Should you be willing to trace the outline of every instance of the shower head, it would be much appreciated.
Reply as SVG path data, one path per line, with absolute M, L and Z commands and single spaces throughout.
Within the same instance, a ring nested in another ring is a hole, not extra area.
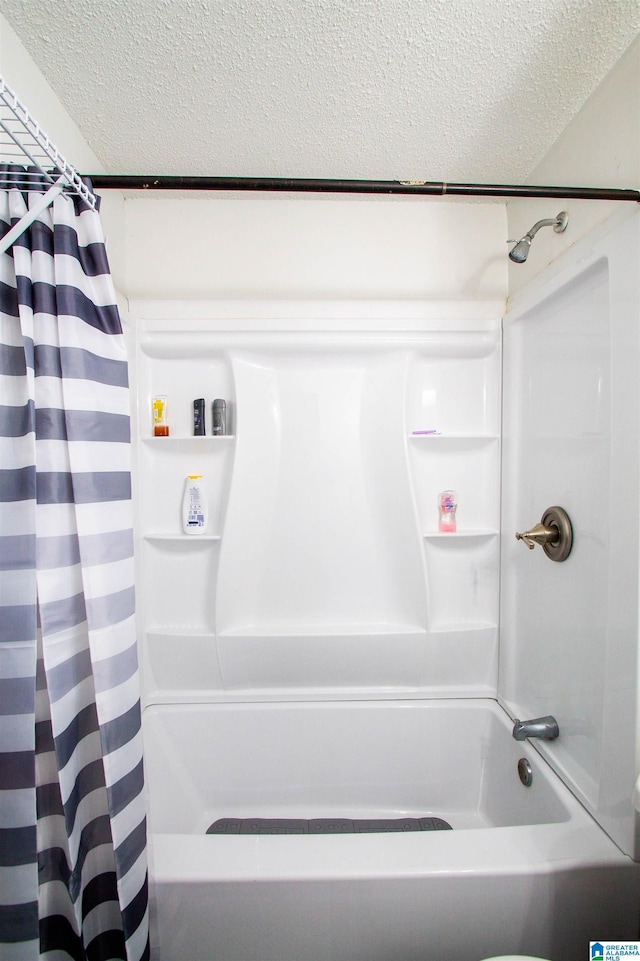
M 527 233 L 520 241 L 516 242 L 512 249 L 510 250 L 508 255 L 511 260 L 516 263 L 524 263 L 527 259 L 529 253 L 532 237 Z
M 527 259 L 532 241 L 539 229 L 545 226 L 553 226 L 554 231 L 558 233 L 565 231 L 568 221 L 568 212 L 561 211 L 555 219 L 544 219 L 537 222 L 519 241 L 515 242 L 508 255 L 511 260 L 516 263 L 524 263 Z M 513 243 L 513 241 L 508 241 L 508 243 Z

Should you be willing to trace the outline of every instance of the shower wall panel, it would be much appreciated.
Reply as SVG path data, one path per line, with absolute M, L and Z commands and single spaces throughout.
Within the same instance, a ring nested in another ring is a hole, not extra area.
M 353 348 L 347 352 L 272 352 L 233 358 L 235 389 L 242 405 L 241 428 L 236 448 L 232 494 L 228 507 L 219 578 L 218 628 L 222 633 L 260 635 L 330 635 L 334 633 L 424 632 L 426 613 L 426 594 L 421 541 L 415 524 L 403 431 L 393 429 L 403 421 L 406 352 L 371 354 Z
M 640 294 L 637 267 L 640 248 L 640 219 L 636 211 L 611 220 L 607 227 L 576 246 L 575 251 L 508 314 L 504 323 L 504 375 L 500 699 L 514 717 L 526 718 L 551 714 L 558 720 L 560 736 L 538 748 L 621 848 L 637 857 L 640 849 L 632 802 L 636 774 L 638 665 L 638 503 L 640 486 L 639 411 L 640 343 L 638 329 Z M 513 536 L 538 522 L 548 507 L 564 507 L 573 525 L 573 547 L 565 561 L 555 564 L 538 548 L 529 550 Z
M 253 316 L 230 331 L 220 330 L 220 319 L 184 322 L 178 315 L 142 320 L 137 333 L 139 530 L 142 603 L 140 609 L 147 700 L 267 696 L 453 696 L 495 696 L 497 668 L 500 354 L 499 321 L 472 312 L 451 324 L 432 309 L 422 330 L 408 330 L 395 311 L 387 330 L 380 330 L 381 304 L 371 311 L 377 329 L 368 329 L 361 303 L 340 330 L 295 331 L 278 329 L 255 331 L 260 305 L 252 305 Z M 183 533 L 180 510 L 186 475 L 202 473 L 209 518 L 204 535 Z M 454 488 L 459 500 L 457 532 L 439 531 L 438 493 Z M 168 396 L 170 436 L 152 437 L 151 400 L 159 392 Z M 227 401 L 229 434 L 211 436 L 210 403 L 220 396 Z M 192 400 L 206 398 L 207 436 L 192 436 Z

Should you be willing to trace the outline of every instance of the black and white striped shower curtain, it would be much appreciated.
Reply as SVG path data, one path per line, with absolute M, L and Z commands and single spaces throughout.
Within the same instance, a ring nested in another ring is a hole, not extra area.
M 135 625 L 127 362 L 119 314 L 107 262 L 99 214 L 76 199 L 62 193 L 0 260 L 0 961 L 124 959 L 128 961 L 149 958 L 145 810 Z M 7 232 L 39 195 L 11 188 L 12 167 L 0 167 L 0 235 Z

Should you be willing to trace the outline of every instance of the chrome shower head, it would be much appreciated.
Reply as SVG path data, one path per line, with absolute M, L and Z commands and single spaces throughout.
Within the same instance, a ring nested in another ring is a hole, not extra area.
M 530 249 L 532 241 L 539 229 L 545 226 L 553 226 L 554 231 L 558 233 L 562 232 L 566 229 L 568 222 L 568 212 L 562 211 L 553 219 L 545 219 L 537 222 L 519 241 L 515 242 L 508 255 L 511 260 L 516 263 L 524 263 L 527 259 Z M 508 243 L 513 243 L 513 241 L 508 241 Z
M 527 234 L 519 241 L 515 243 L 514 247 L 510 250 L 508 255 L 511 260 L 516 263 L 524 263 L 527 259 L 529 253 L 532 237 Z

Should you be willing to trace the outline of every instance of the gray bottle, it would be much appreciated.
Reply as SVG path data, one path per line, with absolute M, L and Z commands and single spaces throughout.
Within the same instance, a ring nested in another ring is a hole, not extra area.
M 226 402 L 222 399 L 215 399 L 212 404 L 212 434 L 215 436 L 221 436 L 226 435 L 227 431 L 226 418 Z

